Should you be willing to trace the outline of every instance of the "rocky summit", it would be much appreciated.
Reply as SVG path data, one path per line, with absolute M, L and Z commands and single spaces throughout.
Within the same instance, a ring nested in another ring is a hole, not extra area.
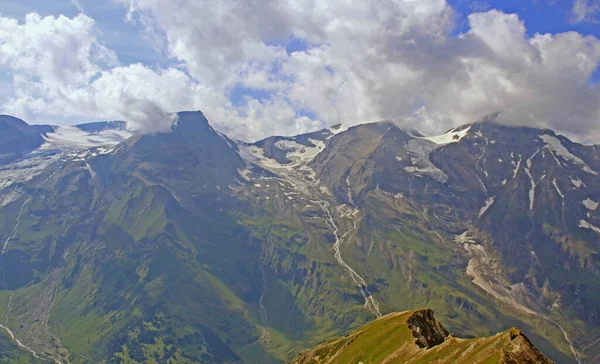
M 598 363 L 600 354 L 600 146 L 578 144 L 550 130 L 499 125 L 493 117 L 429 137 L 387 121 L 350 127 L 340 126 L 295 136 L 275 136 L 253 143 L 234 140 L 212 128 L 202 112 L 180 112 L 167 132 L 140 135 L 121 121 L 68 126 L 33 126 L 9 116 L 0 116 L 0 316 L 0 355 L 15 362 L 108 363 L 286 363 L 421 362 Z

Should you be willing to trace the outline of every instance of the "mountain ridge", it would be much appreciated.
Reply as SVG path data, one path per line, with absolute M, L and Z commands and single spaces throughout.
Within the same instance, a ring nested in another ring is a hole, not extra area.
M 8 244 L 1 261 L 6 273 L 0 295 L 0 313 L 8 315 L 7 325 L 33 350 L 76 362 L 114 358 L 144 362 L 150 358 L 188 362 L 282 362 L 324 339 L 350 331 L 384 313 L 431 306 L 457 334 L 486 336 L 518 325 L 545 354 L 559 362 L 591 362 L 600 355 L 597 309 L 600 305 L 593 293 L 598 285 L 599 265 L 596 227 L 600 225 L 596 204 L 600 190 L 595 172 L 600 170 L 599 152 L 537 129 L 514 129 L 487 123 L 451 129 L 445 136 L 415 137 L 390 122 L 365 124 L 333 131 L 323 130 L 294 137 L 273 137 L 254 143 L 237 142 L 214 130 L 201 112 L 187 112 L 169 132 L 70 144 L 42 158 L 28 156 L 0 171 L 0 235 Z M 56 299 L 33 300 L 37 295 Z
M 406 363 L 454 363 L 459 361 L 470 363 L 480 362 L 499 363 L 554 363 L 541 354 L 519 328 L 513 328 L 488 338 L 460 339 L 450 333 L 434 318 L 433 311 L 428 308 L 398 313 L 391 313 L 376 320 L 343 337 L 330 339 L 314 348 L 301 353 L 290 363 L 294 364 L 323 363 L 356 363 L 360 362 L 379 363 L 401 362 Z

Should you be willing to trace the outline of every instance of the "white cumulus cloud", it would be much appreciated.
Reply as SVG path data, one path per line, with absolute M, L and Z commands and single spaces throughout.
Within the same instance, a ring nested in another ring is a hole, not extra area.
M 0 64 L 12 71 L 14 95 L 4 106 L 4 110 L 36 121 L 54 116 L 128 118 L 137 128 L 162 129 L 149 115 L 186 109 L 201 109 L 218 129 L 242 139 L 254 139 L 274 134 L 296 134 L 339 123 L 355 124 L 391 118 L 427 133 L 438 132 L 459 124 L 476 121 L 489 114 L 501 111 L 499 120 L 505 123 L 552 128 L 583 141 L 600 141 L 600 89 L 589 82 L 600 61 L 600 40 L 574 32 L 530 35 L 519 16 L 485 8 L 468 16 L 468 32 L 455 34 L 455 11 L 445 0 L 320 1 L 308 0 L 205 1 L 115 0 L 123 3 L 127 21 L 139 25 L 141 36 L 173 61 L 173 66 L 164 68 L 141 64 L 119 65 L 116 55 L 104 47 L 93 19 L 81 14 L 72 18 L 28 15 L 24 23 L 0 16 Z M 136 105 L 146 111 L 137 113 L 131 110 Z

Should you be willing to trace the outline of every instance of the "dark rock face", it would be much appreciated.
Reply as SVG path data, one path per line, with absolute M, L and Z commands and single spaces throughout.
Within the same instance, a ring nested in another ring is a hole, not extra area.
M 425 347 L 430 348 L 440 344 L 444 341 L 449 334 L 447 330 L 443 327 L 441 323 L 436 320 L 434 316 L 434 312 L 430 309 L 425 309 L 414 312 L 406 321 L 409 325 L 409 329 L 412 329 L 412 334 L 416 339 L 415 343 L 421 348 Z
M 170 132 L 134 136 L 125 142 L 122 149 L 113 155 L 98 161 L 98 166 L 92 164 L 92 168 L 99 168 L 102 172 L 103 177 L 108 183 L 115 178 L 122 178 L 127 175 L 136 175 L 151 183 L 165 187 L 182 203 L 188 205 L 202 198 L 223 200 L 224 196 L 220 196 L 222 191 L 227 191 L 230 185 L 236 183 L 239 178 L 238 169 L 244 169 L 244 163 L 231 140 L 217 133 L 208 123 L 202 112 L 178 112 L 176 121 Z
M 276 137 L 270 137 L 256 143 L 256 145 L 262 148 L 266 157 L 274 159 L 279 163 L 284 164 L 290 163 L 290 160 L 286 156 L 286 152 L 276 146 L 276 143 L 281 140 L 289 140 L 288 138 Z
M 42 137 L 43 130 L 39 130 L 35 127 L 29 125 L 22 120 L 8 115 L 0 115 L 0 154 L 16 154 L 37 148 L 45 141 Z

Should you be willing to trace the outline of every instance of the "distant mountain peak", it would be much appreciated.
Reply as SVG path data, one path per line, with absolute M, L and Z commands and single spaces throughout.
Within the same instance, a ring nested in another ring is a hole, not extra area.
M 0 155 L 4 155 L 0 160 L 1 161 L 8 161 L 19 156 L 23 152 L 34 149 L 40 146 L 44 141 L 41 135 L 45 130 L 40 130 L 39 128 L 31 126 L 21 119 L 7 115 L 0 115 Z
M 1 116 L 0 114 L 0 122 L 2 123 L 16 125 L 28 125 L 25 121 L 16 117 L 9 115 L 2 114 Z
M 175 117 L 171 129 L 172 131 L 179 130 L 199 130 L 197 131 L 204 130 L 208 127 L 212 130 L 207 119 L 203 113 L 199 110 L 195 111 L 182 111 L 175 113 Z

